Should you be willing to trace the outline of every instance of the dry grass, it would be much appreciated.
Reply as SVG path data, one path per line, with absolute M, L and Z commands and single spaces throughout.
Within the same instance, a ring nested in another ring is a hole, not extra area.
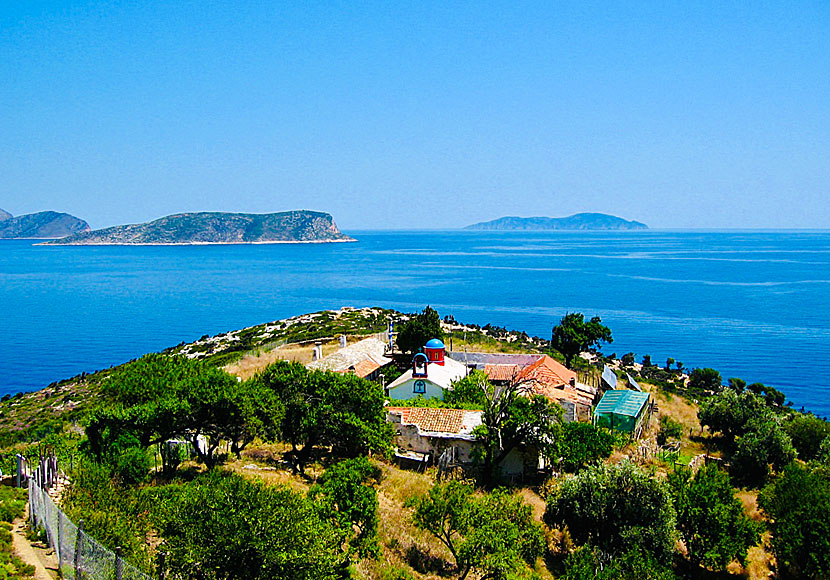
M 251 377 L 276 361 L 282 360 L 307 364 L 311 361 L 313 345 L 288 344 L 268 351 L 254 353 L 245 355 L 239 360 L 225 367 L 224 370 L 233 375 L 246 379 Z M 322 344 L 323 355 L 327 356 L 339 350 L 339 341 L 330 341 Z
M 759 509 L 757 501 L 758 497 L 758 492 L 754 490 L 737 490 L 736 497 L 742 502 L 745 511 L 750 518 L 757 522 L 763 521 L 763 516 Z
M 683 397 L 665 392 L 653 385 L 642 383 L 643 387 L 655 397 L 659 410 L 654 421 L 654 435 L 656 435 L 659 416 L 669 416 L 683 425 L 683 433 L 680 450 L 681 454 L 693 456 L 706 452 L 705 448 L 698 438 L 701 433 L 701 427 L 698 417 L 699 406 Z

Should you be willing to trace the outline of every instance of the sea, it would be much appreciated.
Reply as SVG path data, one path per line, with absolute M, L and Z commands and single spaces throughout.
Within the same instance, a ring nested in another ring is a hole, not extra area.
M 638 361 L 646 354 L 660 365 L 670 356 L 688 367 L 713 367 L 724 376 L 769 384 L 783 391 L 794 406 L 828 417 L 830 409 L 830 231 L 629 231 L 491 232 L 458 230 L 454 231 L 349 231 L 357 243 L 189 246 L 42 246 L 26 240 L 0 240 L 0 395 L 39 389 L 54 381 L 117 364 L 185 341 L 308 312 L 344 307 L 380 306 L 413 313 L 429 305 L 461 322 L 498 325 L 548 338 L 554 325 L 569 311 L 599 317 L 612 331 L 613 343 L 602 347 L 605 354 L 635 352 Z

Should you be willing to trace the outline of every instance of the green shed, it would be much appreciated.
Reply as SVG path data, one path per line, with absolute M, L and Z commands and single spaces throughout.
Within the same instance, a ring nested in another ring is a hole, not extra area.
M 629 433 L 637 433 L 648 410 L 650 397 L 649 393 L 626 390 L 610 390 L 605 393 L 594 411 L 594 425 Z

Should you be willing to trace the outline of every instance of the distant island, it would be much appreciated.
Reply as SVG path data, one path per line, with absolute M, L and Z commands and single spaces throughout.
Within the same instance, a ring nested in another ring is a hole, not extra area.
M 47 239 L 62 238 L 91 230 L 87 222 L 70 214 L 51 211 L 46 211 L 17 216 L 13 215 L 0 208 L 0 239 Z
M 51 241 L 45 244 L 78 245 L 166 245 L 221 244 L 296 243 L 347 242 L 356 241 L 339 231 L 331 215 L 327 213 L 303 210 L 275 213 L 257 214 L 206 212 L 175 214 L 146 223 L 117 226 L 79 233 L 62 239 Z
M 611 215 L 599 213 L 579 213 L 570 216 L 561 218 L 539 217 L 520 217 L 510 216 L 467 226 L 463 229 L 486 230 L 634 230 L 648 229 L 647 225 L 640 222 L 627 220 Z

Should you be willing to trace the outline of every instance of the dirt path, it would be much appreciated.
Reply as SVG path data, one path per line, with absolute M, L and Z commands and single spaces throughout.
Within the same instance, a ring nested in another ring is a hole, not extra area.
M 15 552 L 25 563 L 35 567 L 35 571 L 34 576 L 35 580 L 56 580 L 58 577 L 58 564 L 57 557 L 52 549 L 40 544 L 32 544 L 26 538 L 27 523 L 25 517 L 17 520 L 13 523 L 12 536 L 12 545 Z

